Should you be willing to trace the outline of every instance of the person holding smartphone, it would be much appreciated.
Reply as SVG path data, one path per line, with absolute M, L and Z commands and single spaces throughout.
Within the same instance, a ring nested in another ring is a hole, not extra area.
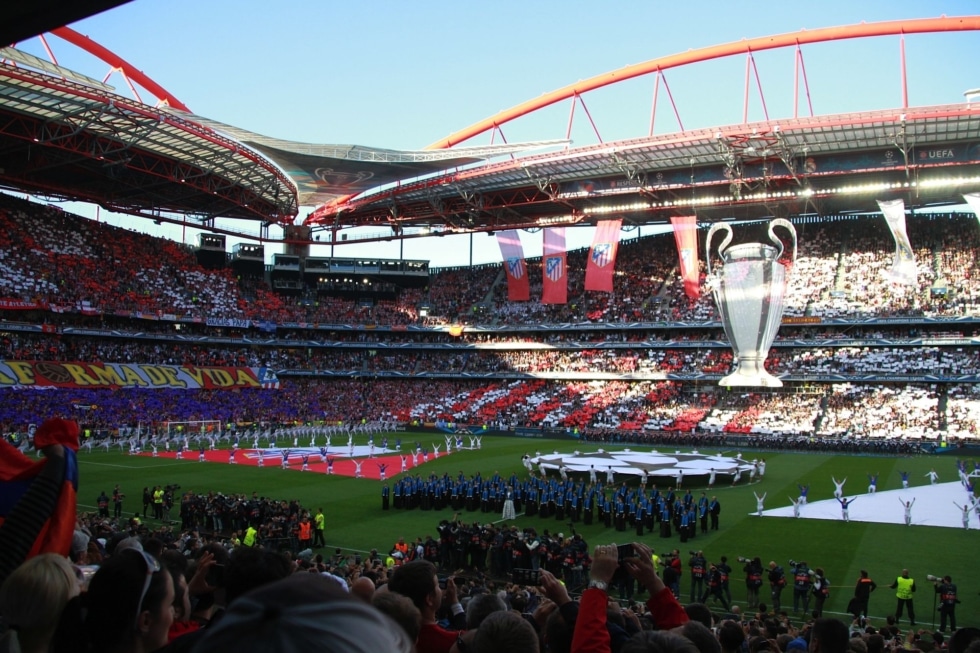
M 658 575 L 653 565 L 650 548 L 643 543 L 632 543 L 634 556 L 620 560 L 620 549 L 614 544 L 597 546 L 594 552 L 588 588 L 582 595 L 573 635 L 572 650 L 593 651 L 611 651 L 610 633 L 606 627 L 609 584 L 616 572 L 621 566 L 642 585 L 646 588 L 650 596 L 646 605 L 654 621 L 660 630 L 667 630 L 685 624 L 689 619 L 683 608 Z

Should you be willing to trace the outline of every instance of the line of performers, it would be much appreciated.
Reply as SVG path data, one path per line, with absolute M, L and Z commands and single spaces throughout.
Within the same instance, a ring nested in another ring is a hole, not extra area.
M 402 477 L 391 488 L 386 483 L 382 488 L 382 509 L 451 510 L 502 514 L 510 501 L 516 514 L 522 513 L 529 517 L 590 525 L 596 521 L 619 531 L 634 530 L 640 536 L 658 529 L 661 537 L 670 538 L 676 532 L 684 543 L 699 531 L 718 530 L 721 506 L 716 497 L 708 497 L 703 491 L 697 499 L 689 489 L 683 494 L 671 488 L 661 491 L 654 485 L 650 488 L 628 486 L 625 482 L 618 486 L 580 481 L 552 479 L 533 476 L 520 481 L 514 473 L 506 479 L 497 473 L 485 480 L 479 472 L 467 478 L 462 472 L 456 477 L 431 475 L 425 480 L 420 475 Z

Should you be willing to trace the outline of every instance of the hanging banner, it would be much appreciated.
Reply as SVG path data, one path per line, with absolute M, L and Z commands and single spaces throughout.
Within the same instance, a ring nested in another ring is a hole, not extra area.
M 585 282 L 585 289 L 594 291 L 613 292 L 613 277 L 622 221 L 621 219 L 598 221 L 587 263 Z
M 679 260 L 679 265 L 685 294 L 691 299 L 698 299 L 700 295 L 700 274 L 697 237 L 697 225 L 696 216 L 675 216 L 670 218 L 673 228 Z
M 543 279 L 542 304 L 567 304 L 567 253 L 564 227 L 551 227 L 543 230 L 543 256 L 542 273 Z
M 971 193 L 962 195 L 970 207 L 974 211 L 979 223 L 980 221 L 980 193 Z
M 917 285 L 917 270 L 914 255 L 907 235 L 906 228 L 904 200 L 877 201 L 894 239 L 896 247 L 893 260 L 893 265 L 887 274 L 894 283 L 905 285 Z
M 503 260 L 504 269 L 508 282 L 508 301 L 530 301 L 530 289 L 527 268 L 518 232 L 514 230 L 509 230 L 496 233 Z
M 280 389 L 280 382 L 275 371 L 270 368 L 217 366 L 210 367 L 158 364 L 61 362 L 0 360 L 0 387 L 69 388 L 110 389 L 123 388 L 231 390 L 253 388 Z

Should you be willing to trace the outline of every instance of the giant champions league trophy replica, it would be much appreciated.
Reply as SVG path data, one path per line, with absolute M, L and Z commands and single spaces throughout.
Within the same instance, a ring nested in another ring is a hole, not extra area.
M 787 219 L 777 218 L 768 224 L 768 235 L 775 247 L 760 243 L 748 243 L 727 247 L 732 239 L 732 228 L 726 223 L 715 223 L 707 234 L 705 248 L 708 279 L 728 337 L 732 345 L 737 361 L 737 368 L 719 381 L 720 386 L 749 386 L 782 387 L 782 382 L 765 370 L 764 363 L 781 321 L 786 287 L 786 268 L 779 260 L 785 248 L 772 229 L 782 226 L 790 232 L 793 244 L 792 261 L 796 260 L 797 238 L 795 228 Z M 718 255 L 722 258 L 723 266 L 713 274 L 711 268 L 711 241 L 716 231 L 726 231 L 725 236 L 718 249 Z

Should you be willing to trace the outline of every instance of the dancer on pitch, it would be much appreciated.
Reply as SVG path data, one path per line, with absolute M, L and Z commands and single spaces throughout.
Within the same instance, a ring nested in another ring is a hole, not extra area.
M 805 485 L 798 485 L 800 493 L 799 502 L 801 506 L 807 505 L 807 496 L 810 488 L 809 484 Z
M 912 506 L 915 501 L 915 497 L 910 501 L 905 501 L 900 498 L 900 502 L 902 503 L 904 510 L 904 519 L 906 527 L 911 525 L 911 512 Z
M 856 499 L 850 499 L 850 500 L 845 497 L 841 497 L 837 499 L 841 505 L 842 511 L 842 518 L 844 522 L 849 522 L 849 510 L 850 504 Z
M 838 482 L 835 477 L 832 476 L 832 480 L 835 486 L 834 496 L 836 500 L 840 500 L 843 496 L 843 487 L 846 482 L 847 478 L 846 477 L 842 480 Z
M 868 491 L 869 494 L 875 494 L 876 492 L 879 473 L 869 474 L 868 475 L 869 482 Z
M 961 506 L 954 501 L 955 506 L 962 511 L 962 523 L 964 529 L 969 529 L 969 520 L 972 507 L 968 502 L 962 506 Z
M 757 493 L 753 492 L 754 495 L 757 500 L 757 516 L 762 516 L 764 509 L 764 501 L 767 495 L 768 494 L 764 492 L 760 497 Z
M 789 497 L 793 505 L 793 514 L 795 518 L 800 518 L 801 514 L 801 507 L 803 499 L 796 499 Z

